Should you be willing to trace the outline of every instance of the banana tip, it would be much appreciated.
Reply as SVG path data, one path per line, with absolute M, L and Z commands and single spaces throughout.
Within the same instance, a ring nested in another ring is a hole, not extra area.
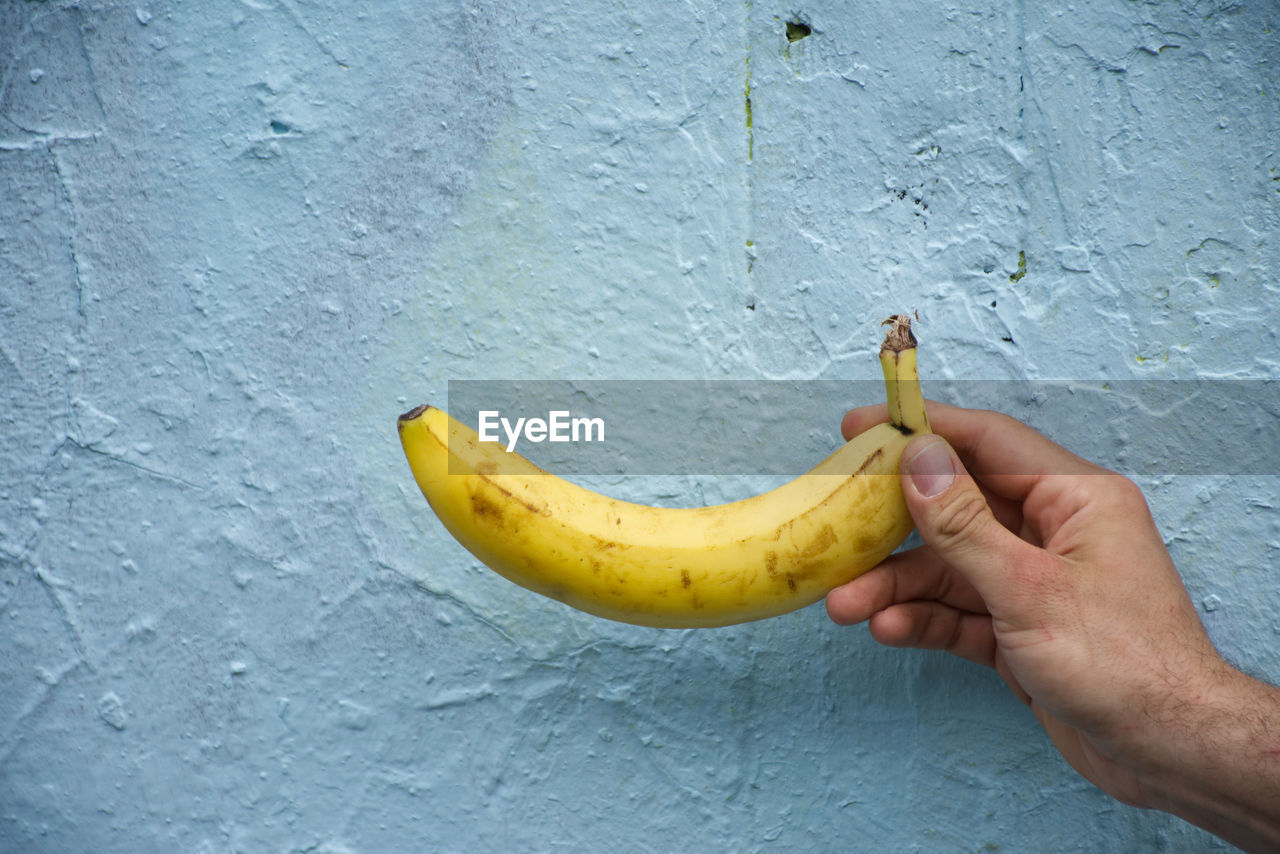
M 406 412 L 398 417 L 398 426 L 402 426 L 406 423 L 419 417 L 432 407 L 426 404 L 422 404 Z

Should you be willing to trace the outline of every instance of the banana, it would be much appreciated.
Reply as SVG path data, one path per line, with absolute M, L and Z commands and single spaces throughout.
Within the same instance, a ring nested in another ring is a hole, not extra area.
M 891 325 L 880 354 L 892 419 L 861 433 L 805 474 L 769 492 L 724 505 L 690 508 L 658 508 L 612 499 L 549 474 L 495 442 L 480 442 L 477 433 L 436 407 L 420 406 L 398 418 L 399 435 L 416 482 L 444 527 L 482 562 L 514 583 L 594 615 L 626 623 L 665 628 L 716 627 L 777 616 L 814 603 L 833 588 L 869 570 L 895 550 L 913 529 L 897 474 L 902 449 L 913 434 L 930 431 L 917 375 L 916 344 L 907 316 L 897 315 L 884 322 Z

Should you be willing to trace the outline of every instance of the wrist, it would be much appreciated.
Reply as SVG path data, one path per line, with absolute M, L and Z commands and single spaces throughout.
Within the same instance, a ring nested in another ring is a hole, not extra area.
M 1247 850 L 1280 850 L 1280 693 L 1280 689 L 1260 682 L 1219 660 L 1206 667 L 1203 677 L 1150 713 L 1151 724 L 1132 763 L 1142 792 L 1141 805 L 1174 814 Z

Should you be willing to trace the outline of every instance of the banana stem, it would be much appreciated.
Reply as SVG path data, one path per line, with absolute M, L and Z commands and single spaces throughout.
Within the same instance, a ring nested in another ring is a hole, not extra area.
M 919 381 L 916 357 L 917 340 L 911 330 L 911 319 L 906 315 L 893 315 L 881 324 L 890 326 L 880 352 L 880 359 L 885 381 L 890 423 L 904 434 L 927 433 L 931 431 L 925 409 L 924 399 Z

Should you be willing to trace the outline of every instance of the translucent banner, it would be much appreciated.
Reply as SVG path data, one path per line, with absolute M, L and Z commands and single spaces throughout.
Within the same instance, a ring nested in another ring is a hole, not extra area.
M 481 438 L 559 475 L 797 475 L 806 471 L 841 445 L 840 420 L 848 409 L 884 403 L 883 382 L 868 381 L 491 381 L 450 381 L 448 410 L 456 419 L 481 432 Z M 1036 381 L 925 381 L 925 397 L 957 406 L 1001 411 L 1033 427 L 1076 454 L 1109 469 L 1130 475 L 1280 475 L 1280 380 L 1200 380 Z

